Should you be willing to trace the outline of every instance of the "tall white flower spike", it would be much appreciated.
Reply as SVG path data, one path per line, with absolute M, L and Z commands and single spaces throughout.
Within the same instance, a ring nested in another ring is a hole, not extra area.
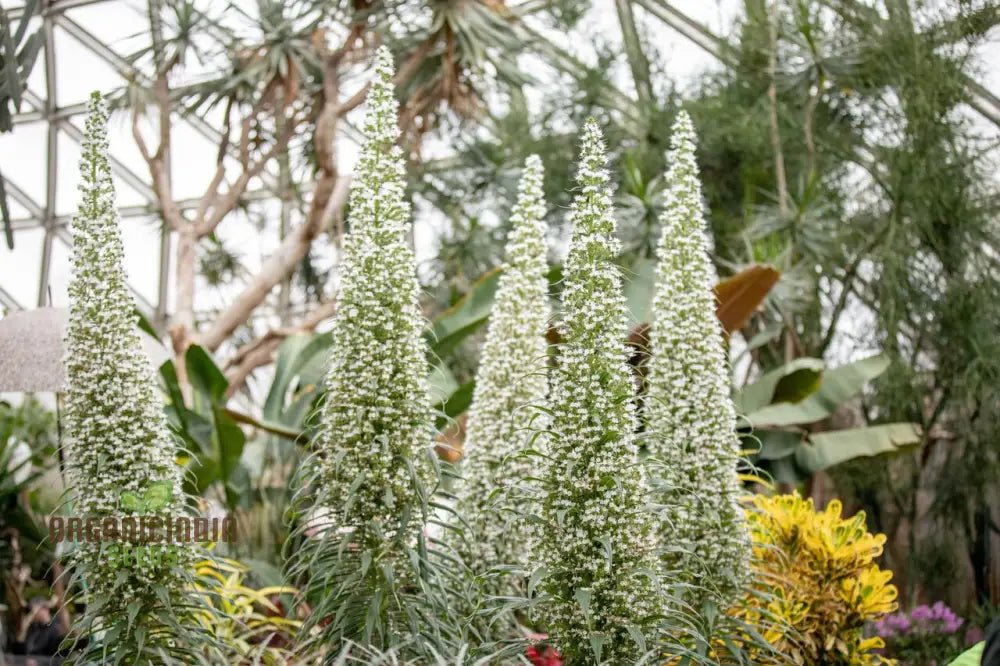
M 664 599 L 657 586 L 654 520 L 647 506 L 647 490 L 637 458 L 635 442 L 634 387 L 625 344 L 628 331 L 628 317 L 618 269 L 613 262 L 619 251 L 603 141 L 595 121 L 590 119 L 584 128 L 577 180 L 579 188 L 571 209 L 573 233 L 564 272 L 562 337 L 564 341 L 554 378 L 551 405 L 553 414 L 542 511 L 544 529 L 535 551 L 545 569 L 540 588 L 549 597 L 543 610 L 545 626 L 568 663 L 634 663 L 645 651 L 641 644 L 652 645 L 654 629 L 664 610 Z
M 298 497 L 309 502 L 312 519 L 298 536 L 304 541 L 293 555 L 290 573 L 305 584 L 313 609 L 307 624 L 315 642 L 337 646 L 348 640 L 385 649 L 421 629 L 411 625 L 418 617 L 407 611 L 408 604 L 422 603 L 431 593 L 413 594 L 428 568 L 424 534 L 430 497 L 438 482 L 432 461 L 434 429 L 426 379 L 428 367 L 415 258 L 408 241 L 410 205 L 405 201 L 405 166 L 398 140 L 397 105 L 393 89 L 392 55 L 384 46 L 377 53 L 374 79 L 368 94 L 363 128 L 366 138 L 356 168 L 350 196 L 349 233 L 345 241 L 339 304 L 334 320 L 325 398 L 312 457 L 304 465 L 305 484 Z
M 535 510 L 517 489 L 533 471 L 534 462 L 517 456 L 532 448 L 538 432 L 546 428 L 545 413 L 537 408 L 545 406 L 548 391 L 546 334 L 550 317 L 548 298 L 546 233 L 542 162 L 536 154 L 527 158 L 516 205 L 511 214 L 512 227 L 506 247 L 507 262 L 501 275 L 476 378 L 476 385 L 469 416 L 457 509 L 469 526 L 459 538 L 457 548 L 464 560 L 478 575 L 495 565 L 529 566 L 530 538 L 518 515 Z M 514 594 L 519 589 L 516 583 L 501 581 L 487 592 L 494 594 Z
M 665 210 L 661 217 L 662 233 L 652 314 L 646 414 L 648 451 L 661 464 L 656 471 L 662 492 L 658 499 L 665 506 L 661 528 L 667 566 L 693 585 L 687 597 L 697 610 L 707 598 L 724 608 L 736 600 L 749 571 L 749 540 L 739 502 L 740 488 L 737 472 L 739 441 L 736 432 L 736 414 L 730 394 L 729 368 L 716 307 L 695 152 L 696 137 L 689 115 L 681 110 L 674 125 L 669 157 L 668 194 Z
M 99 92 L 91 95 L 81 158 L 81 202 L 72 222 L 72 275 L 68 287 L 70 314 L 65 336 L 66 350 L 65 428 L 69 480 L 73 490 L 72 515 L 81 518 L 99 518 L 105 535 L 104 519 L 120 526 L 124 517 L 140 518 L 140 512 L 125 499 L 157 493 L 156 510 L 143 513 L 143 520 L 169 520 L 185 513 L 176 440 L 169 431 L 156 380 L 141 346 L 123 264 L 123 247 L 108 156 L 107 126 L 108 110 Z M 155 643 L 162 647 L 175 634 L 157 621 L 155 633 L 147 622 L 157 613 L 171 613 L 162 602 L 178 603 L 184 592 L 185 572 L 193 562 L 194 551 L 185 544 L 172 545 L 173 553 L 159 561 L 149 557 L 123 567 L 121 559 L 107 552 L 108 541 L 80 538 L 71 555 L 71 566 L 82 579 L 82 600 L 89 605 L 82 623 L 93 623 L 86 631 L 99 631 L 104 618 L 132 618 L 127 629 L 120 628 L 116 642 L 124 644 L 126 632 L 145 631 L 147 647 Z

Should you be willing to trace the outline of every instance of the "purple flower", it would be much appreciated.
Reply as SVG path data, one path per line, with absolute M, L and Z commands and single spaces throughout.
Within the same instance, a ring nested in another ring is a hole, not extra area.
M 875 629 L 879 636 L 886 638 L 906 635 L 913 632 L 921 634 L 954 634 L 964 625 L 964 620 L 956 615 L 954 611 L 942 602 L 938 601 L 931 606 L 923 604 L 914 608 L 910 613 L 900 612 L 884 617 L 875 623 Z
M 965 623 L 961 618 L 953 617 L 953 618 L 945 622 L 944 628 L 947 633 L 953 633 L 957 632 L 960 627 Z

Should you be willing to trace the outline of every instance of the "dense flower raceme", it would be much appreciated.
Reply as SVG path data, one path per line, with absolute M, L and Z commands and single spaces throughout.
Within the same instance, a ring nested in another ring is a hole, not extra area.
M 177 444 L 169 431 L 149 362 L 143 353 L 122 263 L 123 249 L 107 152 L 107 107 L 98 93 L 91 95 L 80 164 L 82 201 L 73 221 L 73 275 L 69 284 L 70 316 L 66 334 L 66 428 L 71 480 L 75 494 L 73 513 L 86 516 L 123 516 L 122 493 L 144 494 L 155 482 L 169 481 L 172 485 L 171 500 L 162 507 L 163 517 L 176 515 L 181 494 L 181 470 L 176 461 Z M 134 567 L 125 582 L 116 582 L 116 572 L 99 552 L 102 544 L 85 542 L 78 544 L 73 558 L 80 563 L 90 598 L 110 594 L 109 603 L 124 606 L 135 598 L 152 599 L 154 584 L 171 587 L 177 584 L 170 569 Z
M 123 249 L 108 157 L 107 108 L 99 93 L 91 95 L 81 160 L 80 208 L 73 219 L 73 275 L 69 284 L 70 316 L 66 334 L 66 442 L 73 499 L 69 510 L 77 520 L 100 519 L 106 537 L 109 524 L 161 524 L 187 516 L 177 456 L 177 443 L 169 431 L 152 370 L 141 346 L 122 261 Z M 78 539 L 70 555 L 70 569 L 81 582 L 80 597 L 87 610 L 78 620 L 76 629 L 95 640 L 75 656 L 87 664 L 99 654 L 101 663 L 139 663 L 155 654 L 159 662 L 199 653 L 205 658 L 215 654 L 212 639 L 196 631 L 191 616 L 181 615 L 196 603 L 188 589 L 198 548 L 188 541 L 159 546 L 155 556 L 119 558 L 111 551 L 142 550 L 142 545 L 85 539 Z M 126 500 L 153 496 L 158 500 L 146 507 Z
M 749 570 L 750 545 L 739 501 L 740 487 L 737 472 L 739 441 L 736 432 L 736 415 L 730 394 L 729 368 L 715 306 L 712 269 L 709 256 L 695 154 L 695 135 L 689 116 L 681 110 L 673 128 L 667 200 L 661 220 L 663 229 L 659 249 L 659 264 L 653 302 L 646 410 L 647 446 L 653 461 L 650 468 L 658 479 L 659 500 L 663 505 L 661 528 L 666 565 L 694 585 L 687 594 L 688 600 L 699 611 L 707 598 L 724 607 L 738 599 Z
M 550 316 L 547 287 L 545 206 L 542 193 L 543 166 L 537 155 L 527 158 L 516 205 L 511 214 L 512 229 L 507 244 L 507 262 L 500 280 L 481 357 L 469 419 L 462 470 L 463 481 L 458 492 L 458 509 L 468 526 L 457 548 L 477 575 L 494 565 L 529 566 L 530 540 L 517 516 L 534 510 L 519 487 L 533 469 L 534 461 L 518 456 L 532 447 L 537 433 L 547 427 L 543 412 L 537 408 L 544 406 L 548 390 L 546 362 L 547 341 L 545 337 Z M 517 593 L 517 587 L 501 580 L 499 585 L 488 585 L 489 594 Z
M 634 385 L 626 359 L 627 313 L 618 270 L 612 260 L 619 254 L 603 142 L 597 123 L 589 119 L 584 130 L 577 180 L 579 188 L 571 209 L 573 234 L 564 270 L 562 350 L 553 379 L 551 436 L 548 442 L 541 515 L 545 531 L 536 547 L 536 558 L 544 567 L 539 589 L 547 595 L 543 611 L 545 626 L 552 636 L 552 642 L 568 664 L 604 663 L 631 664 L 647 651 L 640 644 L 652 645 L 653 627 L 662 616 L 664 601 L 653 573 L 657 568 L 653 517 L 647 506 L 647 491 L 637 459 L 635 442 Z
M 899 612 L 881 619 L 875 625 L 877 633 L 884 638 L 907 634 L 913 632 L 940 633 L 955 634 L 965 622 L 956 613 L 942 602 L 938 601 L 931 605 L 922 604 L 916 607 L 909 613 Z
M 431 462 L 433 430 L 426 378 L 427 364 L 415 260 L 407 239 L 410 206 L 404 200 L 404 162 L 399 146 L 391 55 L 384 47 L 378 51 L 375 77 L 368 95 L 364 125 L 366 140 L 360 155 L 350 197 L 349 234 L 346 238 L 339 305 L 333 324 L 326 393 L 313 457 L 304 464 L 305 484 L 298 497 L 312 503 L 311 534 L 293 554 L 292 575 L 303 580 L 313 611 L 306 628 L 323 626 L 318 640 L 333 647 L 348 639 L 382 649 L 422 630 L 405 611 L 406 603 L 430 603 L 427 592 L 418 590 L 425 567 L 423 536 L 428 510 L 428 496 L 437 483 Z

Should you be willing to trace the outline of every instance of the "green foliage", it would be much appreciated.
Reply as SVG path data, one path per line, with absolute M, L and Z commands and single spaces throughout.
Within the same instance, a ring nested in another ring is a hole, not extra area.
M 34 17 L 38 8 L 38 0 L 28 0 L 24 3 L 16 28 L 12 26 L 13 21 L 6 9 L 0 8 L 0 133 L 10 132 L 13 128 L 12 119 L 13 112 L 20 111 L 22 93 L 27 84 L 27 80 L 42 49 L 42 32 L 40 28 L 28 35 L 29 24 Z M 3 177 L 0 175 L 0 218 L 4 226 L 6 243 L 10 251 L 14 249 L 13 235 Z
M 884 373 L 889 368 L 890 362 L 885 356 L 877 355 L 827 370 L 822 362 L 817 359 L 796 359 L 793 363 L 793 372 L 787 372 L 787 365 L 774 372 L 781 373 L 781 378 L 770 393 L 769 401 L 760 406 L 756 406 L 756 395 L 749 396 L 752 402 L 743 403 L 746 419 L 756 426 L 782 426 L 801 425 L 820 421 L 832 415 L 836 409 L 860 393 L 867 384 Z M 762 393 L 754 387 L 750 387 L 752 394 Z M 761 381 L 767 385 L 769 377 L 765 376 Z
M 502 268 L 495 268 L 486 272 L 471 285 L 468 291 L 449 308 L 436 317 L 430 330 L 425 334 L 433 357 L 440 358 L 452 353 L 457 345 L 484 325 L 493 309 L 495 296 L 503 273 Z
M 983 654 L 985 643 L 980 642 L 971 648 L 967 650 L 950 662 L 948 666 L 980 666 L 982 653 Z
M 888 370 L 889 360 L 883 355 L 876 355 L 828 370 L 822 360 L 805 357 L 794 360 L 764 375 L 735 393 L 735 402 L 748 426 L 744 428 L 744 446 L 752 453 L 751 460 L 778 481 L 793 484 L 814 474 L 855 458 L 902 452 L 923 442 L 919 427 L 912 423 L 892 423 L 837 430 L 808 431 L 810 424 L 821 422 L 861 393 L 864 387 Z
M 52 414 L 32 398 L 15 407 L 4 401 L 0 401 L 0 504 L 4 509 L 0 514 L 0 575 L 6 581 L 14 553 L 10 549 L 9 535 L 16 535 L 20 544 L 21 556 L 26 556 L 32 565 L 49 555 L 49 548 L 43 547 L 44 526 L 40 524 L 31 503 L 30 492 L 45 472 L 49 464 L 49 457 L 55 452 L 54 443 L 55 420 Z
M 185 352 L 185 366 L 191 389 L 190 405 L 185 401 L 172 362 L 165 363 L 160 369 L 170 400 L 167 412 L 172 427 L 182 438 L 191 455 L 189 462 L 190 474 L 186 476 L 187 491 L 200 496 L 217 484 L 221 486 L 225 504 L 230 511 L 248 504 L 249 477 L 245 466 L 240 462 L 247 438 L 226 407 L 228 382 L 209 355 L 199 346 L 191 344 Z
M 282 666 L 293 664 L 291 649 L 301 625 L 300 621 L 287 616 L 285 612 L 291 598 L 299 594 L 296 589 L 286 586 L 252 587 L 247 580 L 248 567 L 232 560 L 205 560 L 197 564 L 194 590 L 210 610 L 199 613 L 195 616 L 204 631 L 219 640 L 225 650 L 225 663 L 234 666 Z
M 9 132 L 12 128 L 12 110 L 17 113 L 20 109 L 23 90 L 42 46 L 41 28 L 28 34 L 28 27 L 38 8 L 38 0 L 28 0 L 24 6 L 15 28 L 7 10 L 0 10 L 0 69 L 0 133 Z

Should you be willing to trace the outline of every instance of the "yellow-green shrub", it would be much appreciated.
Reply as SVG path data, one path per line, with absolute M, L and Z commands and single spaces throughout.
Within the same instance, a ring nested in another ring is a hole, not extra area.
M 894 663 L 873 652 L 884 646 L 881 639 L 864 637 L 864 624 L 896 609 L 897 589 L 889 583 L 893 572 L 881 570 L 873 561 L 882 553 L 885 537 L 867 532 L 863 511 L 849 518 L 841 518 L 842 505 L 834 499 L 823 511 L 816 511 L 811 500 L 795 495 L 755 496 L 747 514 L 753 545 L 756 574 L 751 595 L 742 611 L 747 621 L 761 620 L 764 636 L 778 652 L 797 664 L 837 666 L 862 666 Z M 787 663 L 760 654 L 755 663 Z
M 229 650 L 228 661 L 234 665 L 262 664 L 268 666 L 284 666 L 290 663 L 290 648 L 301 625 L 301 621 L 285 616 L 284 610 L 272 600 L 279 595 L 298 595 L 294 587 L 274 586 L 255 589 L 244 584 L 248 568 L 233 560 L 220 559 L 198 562 L 195 592 L 204 597 L 204 603 L 212 609 L 195 612 L 195 618 L 205 631 L 223 643 Z

